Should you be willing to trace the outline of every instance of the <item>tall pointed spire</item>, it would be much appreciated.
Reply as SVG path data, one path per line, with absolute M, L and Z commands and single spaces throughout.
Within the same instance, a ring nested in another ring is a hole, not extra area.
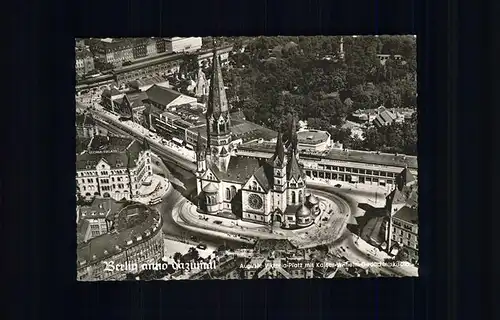
M 285 151 L 281 132 L 278 132 L 277 142 L 276 145 L 275 152 L 271 160 L 274 164 L 279 165 L 283 164 L 285 160 Z
M 214 118 L 218 118 L 222 114 L 228 113 L 229 109 L 228 102 L 226 96 L 220 64 L 218 57 L 217 50 L 217 44 L 214 38 L 213 44 L 212 73 L 209 94 L 207 112 L 207 117 L 214 115 Z
M 198 132 L 197 139 L 196 149 L 195 150 L 197 154 L 201 154 L 204 153 L 205 149 L 205 147 L 202 140 L 201 134 L 202 133 Z

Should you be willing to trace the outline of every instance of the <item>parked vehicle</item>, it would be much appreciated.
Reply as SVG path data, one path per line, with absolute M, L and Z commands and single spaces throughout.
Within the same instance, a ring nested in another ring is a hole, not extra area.
M 207 246 L 205 244 L 201 243 L 199 244 L 198 244 L 197 248 L 201 249 L 202 250 L 208 249 L 207 248 Z
M 217 220 L 213 222 L 214 224 L 221 225 L 222 223 L 222 221 L 218 220 Z
M 334 187 L 339 188 L 341 188 L 341 184 L 338 184 L 334 185 Z

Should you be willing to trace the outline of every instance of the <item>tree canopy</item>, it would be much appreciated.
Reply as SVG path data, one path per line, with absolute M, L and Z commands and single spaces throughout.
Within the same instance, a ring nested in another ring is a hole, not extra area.
M 345 137 L 349 130 L 337 129 L 354 110 L 376 108 L 382 105 L 388 108 L 401 107 L 416 108 L 416 42 L 413 36 L 380 36 L 344 37 L 344 60 L 338 53 L 340 45 L 340 37 L 323 36 L 307 37 L 279 36 L 275 37 L 259 37 L 238 42 L 238 49 L 230 53 L 230 67 L 223 72 L 224 82 L 228 88 L 227 95 L 231 105 L 242 110 L 247 119 L 275 130 L 281 127 L 287 115 L 292 114 L 299 119 L 308 120 L 310 127 L 327 130 L 339 138 L 343 137 L 348 144 L 359 146 L 377 145 L 384 148 L 382 141 L 386 141 L 387 148 L 397 145 L 398 141 L 391 143 L 388 139 L 403 136 L 416 141 L 416 125 L 398 124 L 380 130 L 372 129 L 366 133 L 368 142 L 350 141 Z M 383 65 L 376 54 L 402 55 L 402 60 L 390 59 Z M 414 139 L 410 133 L 400 131 L 415 127 Z M 416 149 L 416 144 L 404 146 L 404 150 Z M 242 53 L 239 48 L 243 47 L 243 43 L 247 44 Z M 377 137 L 373 130 L 377 130 Z

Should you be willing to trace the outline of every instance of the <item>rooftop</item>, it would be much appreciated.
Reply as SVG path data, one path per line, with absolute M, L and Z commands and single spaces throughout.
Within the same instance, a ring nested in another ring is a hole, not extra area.
M 135 140 L 131 138 L 126 137 L 112 136 L 103 136 L 97 135 L 92 138 L 89 147 L 89 152 L 126 152 Z
M 222 172 L 218 170 L 214 167 L 211 168 L 214 172 L 216 176 L 220 179 L 227 181 L 233 181 L 239 183 L 243 183 L 247 181 L 264 163 L 264 161 L 260 161 L 256 159 L 239 157 L 231 157 L 226 171 Z M 259 181 L 263 186 L 261 187 L 265 187 L 265 181 Z
M 137 88 L 145 86 L 152 85 L 160 83 L 167 82 L 167 81 L 164 77 L 160 76 L 155 76 L 153 77 L 152 77 L 144 79 L 135 80 L 128 83 L 128 86 L 133 88 Z
M 161 215 L 155 210 L 142 204 L 131 204 L 123 209 L 113 217 L 113 225 L 114 231 L 97 237 L 90 240 L 77 246 L 77 257 L 78 267 L 84 267 L 85 263 L 94 263 L 114 254 L 116 254 L 127 248 L 138 244 L 146 240 L 161 231 Z
M 243 142 L 246 142 L 261 138 L 265 140 L 270 140 L 276 138 L 277 132 L 245 120 L 239 119 L 231 119 L 231 125 L 230 129 L 232 133 L 233 140 L 242 139 Z M 199 132 L 205 140 L 207 136 L 206 121 L 204 120 L 204 124 L 190 130 L 197 134 Z M 273 142 L 271 149 L 274 151 L 275 144 Z
M 105 218 L 109 215 L 116 213 L 122 206 L 121 204 L 117 202 L 110 198 L 108 199 L 95 198 L 90 205 L 80 207 L 80 214 L 79 219 L 86 219 Z
M 328 132 L 324 131 L 314 130 L 306 130 L 304 131 L 298 131 L 297 134 L 298 143 L 309 144 L 318 144 L 327 141 L 330 136 Z
M 418 211 L 408 206 L 404 206 L 396 212 L 393 217 L 403 221 L 408 222 L 414 224 L 418 224 Z
M 150 100 L 161 105 L 165 106 L 169 104 L 182 95 L 182 94 L 178 92 L 168 88 L 163 87 L 156 85 L 154 85 L 146 91 L 149 100 Z
M 102 159 L 113 168 L 126 168 L 131 163 L 133 164 L 138 159 L 139 154 L 142 150 L 142 145 L 137 141 L 130 138 L 110 136 L 94 136 L 88 145 L 87 152 L 81 154 L 77 154 L 76 165 L 76 170 L 90 170 L 95 169 L 95 167 Z M 77 137 L 77 141 L 87 141 Z M 78 151 L 78 143 L 77 145 L 77 153 Z M 79 149 L 83 149 L 81 145 Z
M 302 159 L 306 158 L 327 159 L 343 161 L 356 162 L 382 165 L 403 167 L 406 165 L 411 169 L 418 169 L 418 161 L 416 156 L 410 156 L 398 154 L 398 155 L 370 151 L 350 150 L 341 150 L 333 149 L 325 152 L 302 151 L 300 154 Z M 242 144 L 237 148 L 244 150 L 252 150 L 266 152 L 273 153 L 275 144 L 270 142 L 260 142 L 253 141 Z

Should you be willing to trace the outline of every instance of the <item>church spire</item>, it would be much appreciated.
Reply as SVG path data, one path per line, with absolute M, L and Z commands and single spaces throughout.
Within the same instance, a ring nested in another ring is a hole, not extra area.
M 285 161 L 285 151 L 281 132 L 278 132 L 277 142 L 276 145 L 275 152 L 271 160 L 275 165 L 280 165 L 284 163 Z
M 197 139 L 196 149 L 195 150 L 197 154 L 201 154 L 204 153 L 205 149 L 205 147 L 202 140 L 201 134 L 202 133 L 198 132 Z
M 221 114 L 225 114 L 229 112 L 228 102 L 226 96 L 220 64 L 219 59 L 217 52 L 217 44 L 214 38 L 213 45 L 212 72 L 208 102 L 207 117 L 212 116 L 217 119 Z

